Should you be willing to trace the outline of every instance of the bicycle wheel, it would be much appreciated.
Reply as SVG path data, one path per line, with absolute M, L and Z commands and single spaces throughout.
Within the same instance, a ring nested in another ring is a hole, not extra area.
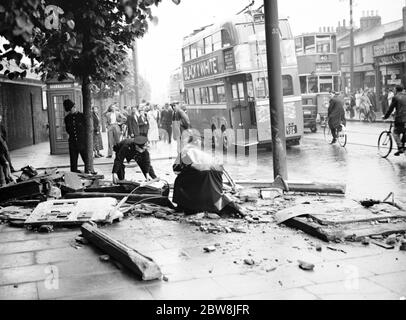
M 328 125 L 326 123 L 324 126 L 324 137 L 327 142 L 331 142 L 332 138 L 331 131 Z
M 391 132 L 387 131 L 385 131 L 381 133 L 378 140 L 378 151 L 379 155 L 383 158 L 387 158 L 391 152 L 392 150 L 393 144 L 393 140 Z

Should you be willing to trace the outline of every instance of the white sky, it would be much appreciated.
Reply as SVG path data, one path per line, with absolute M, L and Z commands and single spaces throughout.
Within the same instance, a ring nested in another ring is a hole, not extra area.
M 182 40 L 184 36 L 190 34 L 193 30 L 212 23 L 216 19 L 222 19 L 237 13 L 249 4 L 252 0 L 181 0 L 181 4 L 177 6 L 170 0 L 163 0 L 159 6 L 153 8 L 153 14 L 158 16 L 159 22 L 155 27 L 151 25 L 148 34 L 138 42 L 139 58 L 139 69 L 141 74 L 150 82 L 152 90 L 152 101 L 159 103 L 165 102 L 168 93 L 167 89 L 170 73 L 180 65 Z M 294 36 L 305 32 L 315 32 L 324 26 L 336 27 L 344 18 L 349 24 L 349 0 L 278 0 L 280 15 L 288 16 Z M 406 0 L 354 0 L 354 23 L 359 26 L 359 20 L 365 10 L 378 11 L 383 23 L 394 21 L 402 18 L 402 9 L 406 4 Z M 259 7 L 264 1 L 256 0 L 254 8 Z

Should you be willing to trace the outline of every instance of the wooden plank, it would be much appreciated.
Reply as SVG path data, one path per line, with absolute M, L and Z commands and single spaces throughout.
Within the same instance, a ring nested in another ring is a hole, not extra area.
M 138 251 L 115 239 L 114 239 L 106 233 L 97 228 L 96 224 L 90 223 L 86 223 L 81 227 L 82 235 L 83 237 L 126 267 L 141 277 L 145 281 L 161 279 L 162 275 L 160 267 L 150 258 L 144 255 Z
M 330 183 L 308 182 L 292 182 L 286 181 L 290 192 L 320 193 L 345 194 L 346 192 L 346 185 L 338 183 Z M 275 187 L 274 182 L 268 181 L 243 180 L 242 180 L 237 180 L 234 182 L 238 185 L 246 187 L 247 186 L 258 188 L 271 188 Z

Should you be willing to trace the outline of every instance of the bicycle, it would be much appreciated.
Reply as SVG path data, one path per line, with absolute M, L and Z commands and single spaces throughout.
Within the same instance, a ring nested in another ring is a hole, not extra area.
M 365 109 L 360 109 L 359 112 L 359 120 L 363 122 L 366 121 L 367 121 L 371 123 L 376 121 L 376 116 L 375 112 L 371 109 L 367 112 L 366 113 Z
M 381 157 L 382 158 L 386 159 L 391 153 L 393 149 L 393 145 L 395 140 L 393 134 L 394 123 L 395 122 L 391 121 L 389 130 L 386 130 L 381 133 L 378 139 L 378 153 Z
M 344 148 L 346 145 L 348 140 L 347 136 L 346 127 L 342 124 L 337 128 L 336 129 L 338 132 L 337 136 L 337 140 L 340 146 Z M 332 140 L 332 136 L 330 128 L 328 124 L 328 120 L 327 118 L 322 126 L 324 131 L 324 137 L 327 142 L 333 141 Z

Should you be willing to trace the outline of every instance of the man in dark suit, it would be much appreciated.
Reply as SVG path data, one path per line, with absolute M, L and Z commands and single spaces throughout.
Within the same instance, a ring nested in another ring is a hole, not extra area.
M 337 142 L 338 135 L 338 130 L 342 124 L 346 125 L 345 112 L 344 107 L 344 103 L 338 96 L 335 92 L 332 92 L 331 95 L 332 96 L 329 104 L 328 113 L 328 122 L 333 138 L 331 144 L 333 144 Z
M 138 124 L 138 120 L 139 114 L 137 108 L 139 107 L 132 107 L 131 109 L 131 113 L 128 117 L 127 120 L 128 132 L 128 136 L 131 138 L 133 138 L 141 134 L 140 133 L 140 132 Z
M 77 111 L 75 104 L 69 99 L 63 101 L 63 105 L 65 110 L 68 114 L 65 118 L 65 124 L 66 130 L 69 135 L 69 143 L 70 165 L 71 172 L 75 172 L 80 173 L 78 169 L 78 159 L 79 153 L 85 165 L 85 172 L 89 174 L 89 169 L 86 167 L 87 163 L 87 159 L 85 139 L 86 132 L 85 119 L 83 113 Z
M 161 113 L 161 128 L 165 131 L 164 135 L 164 139 L 168 138 L 168 143 L 171 144 L 172 140 L 172 126 L 173 116 L 173 112 L 172 108 L 170 108 L 168 103 L 166 103 Z
M 147 180 L 150 178 L 154 179 L 157 177 L 151 164 L 150 155 L 147 149 L 148 148 L 147 144 L 148 140 L 146 136 L 138 136 L 133 139 L 127 139 L 122 141 L 114 146 L 114 151 L 116 152 L 116 156 L 114 162 L 112 173 L 113 173 L 113 182 L 116 183 L 121 180 L 125 180 L 125 167 L 124 162 L 126 159 L 128 163 L 129 162 L 134 159 L 137 163 L 144 175 Z

